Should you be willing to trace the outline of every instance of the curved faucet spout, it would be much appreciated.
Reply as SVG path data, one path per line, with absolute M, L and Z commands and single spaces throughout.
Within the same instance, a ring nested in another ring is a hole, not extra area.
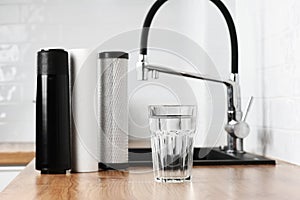
M 235 25 L 231 15 L 229 11 L 221 0 L 210 0 L 221 12 L 223 15 L 226 21 L 229 31 L 230 35 L 231 47 L 231 73 L 233 74 L 237 74 L 238 72 L 238 46 L 237 35 Z M 143 26 L 142 35 L 141 33 L 140 50 L 140 54 L 143 55 L 147 55 L 148 39 L 151 24 L 155 15 L 162 5 L 168 1 L 169 0 L 157 0 L 152 6 L 146 16 Z

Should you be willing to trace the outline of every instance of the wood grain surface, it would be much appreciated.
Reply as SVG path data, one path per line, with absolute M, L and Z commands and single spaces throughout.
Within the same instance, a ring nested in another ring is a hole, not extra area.
M 93 173 L 81 173 L 62 175 L 42 175 L 37 171 L 34 170 L 34 161 L 32 161 L 14 180 L 0 195 L 0 199 L 41 199 L 45 200 L 49 199 L 77 199 L 81 200 L 92 199 L 148 199 L 152 200 L 165 199 L 173 200 L 178 199 L 215 199 L 242 200 L 247 199 L 251 200 L 266 199 L 278 199 L 282 200 L 287 199 L 300 199 L 300 167 L 280 162 L 275 166 L 231 166 L 195 167 L 193 170 L 193 178 L 191 183 L 169 184 L 157 183 L 153 181 L 153 176 L 150 168 L 141 168 L 131 169 L 127 172 L 108 171 Z
M 11 152 L 3 153 L 5 152 L 0 152 L 0 166 L 24 166 L 26 165 L 34 158 L 35 154 L 34 152 Z
M 33 159 L 35 155 L 34 150 L 34 143 L 0 143 L 0 166 L 4 166 L 19 165 L 24 166 L 26 165 Z

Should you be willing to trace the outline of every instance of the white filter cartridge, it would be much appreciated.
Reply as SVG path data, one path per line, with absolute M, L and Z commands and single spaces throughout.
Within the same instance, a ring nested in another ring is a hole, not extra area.
M 71 68 L 70 68 L 72 88 L 72 169 L 71 167 L 72 172 L 93 172 L 98 171 L 99 150 L 98 145 L 99 138 L 97 128 L 98 130 L 97 118 L 95 114 L 96 109 L 94 105 L 96 97 L 95 90 L 97 83 L 97 54 L 93 55 L 92 52 L 86 49 L 74 49 L 70 51 L 71 59 L 70 57 Z

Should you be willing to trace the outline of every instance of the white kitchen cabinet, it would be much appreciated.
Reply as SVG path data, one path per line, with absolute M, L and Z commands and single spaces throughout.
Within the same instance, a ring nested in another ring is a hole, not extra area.
M 24 167 L 25 166 L 0 166 L 0 192 L 17 176 Z

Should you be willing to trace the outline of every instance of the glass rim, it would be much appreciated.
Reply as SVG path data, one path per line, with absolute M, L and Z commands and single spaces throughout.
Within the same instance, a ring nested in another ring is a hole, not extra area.
M 148 105 L 148 108 L 157 108 L 170 107 L 179 108 L 181 107 L 185 108 L 183 107 L 190 108 L 197 108 L 197 105 L 185 105 L 173 104 L 175 105 L 169 104 L 165 104 L 167 105 Z
M 154 116 L 167 116 L 171 117 L 180 116 L 196 116 L 197 110 L 197 106 L 195 105 L 149 105 L 148 107 L 148 111 L 149 117 Z

